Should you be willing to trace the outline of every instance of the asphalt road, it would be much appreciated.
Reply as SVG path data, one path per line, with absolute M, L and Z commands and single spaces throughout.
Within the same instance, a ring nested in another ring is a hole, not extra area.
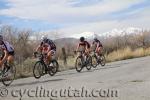
M 81 73 L 78 73 L 74 70 L 72 70 L 61 72 L 56 75 L 52 77 L 48 75 L 46 75 L 37 80 L 33 77 L 22 79 L 15 80 L 11 85 L 11 86 L 5 88 L 1 83 L 0 86 L 1 88 L 0 93 L 0 100 L 150 100 L 150 57 L 142 57 L 144 58 L 139 58 L 109 63 L 104 67 L 98 66 L 95 70 L 94 67 L 91 71 L 87 71 L 85 68 Z

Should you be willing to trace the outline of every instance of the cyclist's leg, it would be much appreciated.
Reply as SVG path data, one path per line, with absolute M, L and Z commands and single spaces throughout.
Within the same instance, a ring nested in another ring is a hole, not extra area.
M 102 55 L 102 47 L 98 47 L 96 51 L 97 55 L 100 56 Z
M 9 66 L 12 66 L 14 63 L 14 53 L 10 53 L 7 58 L 7 62 Z
M 81 51 L 81 52 L 78 52 L 78 56 L 82 57 L 83 56 L 84 57 L 85 56 L 85 50 L 86 50 L 84 46 L 81 46 L 79 47 L 79 51 Z M 82 52 L 82 53 L 81 53 Z
M 47 63 L 49 64 L 52 59 L 53 50 L 50 50 L 47 54 Z
M 86 60 L 87 58 L 90 54 L 90 48 L 87 48 L 85 51 L 85 54 Z

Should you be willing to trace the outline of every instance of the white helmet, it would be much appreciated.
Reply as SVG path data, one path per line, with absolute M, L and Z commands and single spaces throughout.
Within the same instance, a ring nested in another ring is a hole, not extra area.
M 47 40 L 47 36 L 43 35 L 41 38 L 42 41 Z

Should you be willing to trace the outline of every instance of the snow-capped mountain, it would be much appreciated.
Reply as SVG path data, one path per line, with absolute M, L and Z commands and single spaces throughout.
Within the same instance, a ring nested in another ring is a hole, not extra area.
M 121 36 L 133 34 L 140 34 L 142 31 L 143 30 L 139 28 L 129 27 L 131 28 L 121 29 L 114 29 L 108 32 L 102 33 L 87 32 L 85 32 L 78 34 L 73 35 L 70 37 L 77 38 L 81 38 L 79 37 L 84 36 L 86 38 L 91 39 L 95 37 L 108 37 Z
M 67 37 L 68 36 L 64 36 L 65 32 L 64 34 L 56 32 L 43 32 L 39 33 L 39 37 L 42 37 L 40 36 L 45 35 L 49 37 L 54 40 L 56 39 L 63 38 L 73 38 L 78 39 L 82 36 L 83 36 L 88 39 L 93 39 L 95 37 L 101 38 L 99 37 L 104 38 L 117 36 L 121 36 L 133 34 L 138 34 L 142 33 L 143 30 L 139 28 L 129 27 L 130 28 L 118 29 L 114 29 L 108 32 L 100 33 L 90 32 L 86 32 L 75 34 L 70 35 Z M 34 36 L 30 38 L 32 39 L 31 40 L 35 39 L 36 37 Z
M 82 35 L 83 36 L 86 38 L 93 38 L 97 35 L 93 32 L 82 32 L 84 33 L 76 34 L 72 35 L 71 37 L 79 39 Z
M 129 27 L 131 28 L 121 29 L 113 29 L 112 31 L 100 34 L 98 35 L 102 36 L 109 37 L 117 36 L 121 36 L 133 34 L 139 34 L 143 31 L 141 30 L 143 29 L 137 28 Z

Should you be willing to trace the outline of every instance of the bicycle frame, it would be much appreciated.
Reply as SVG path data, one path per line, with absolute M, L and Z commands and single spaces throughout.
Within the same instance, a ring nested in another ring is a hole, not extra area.
M 85 60 L 84 56 L 85 58 L 84 51 L 76 51 L 80 53 L 79 56 L 80 58 L 81 56 L 81 60 L 83 63 L 82 67 L 85 67 L 87 65 L 86 58 Z

